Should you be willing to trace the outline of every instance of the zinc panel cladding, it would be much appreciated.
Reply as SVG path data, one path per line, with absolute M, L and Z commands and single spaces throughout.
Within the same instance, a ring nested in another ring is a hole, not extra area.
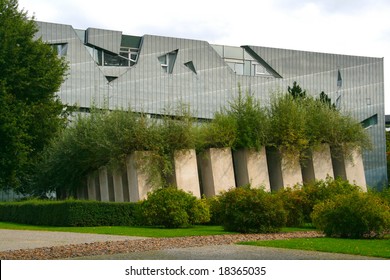
M 38 22 L 39 31 L 37 35 L 50 44 L 59 43 L 68 43 L 68 52 L 66 58 L 69 62 L 70 71 L 58 94 L 64 103 L 89 108 L 93 105 L 97 107 L 108 107 L 112 109 L 128 109 L 153 114 L 160 114 L 173 109 L 181 103 L 188 104 L 196 117 L 209 119 L 223 107 L 229 105 L 229 101 L 237 94 L 240 86 L 243 92 L 248 91 L 255 95 L 264 106 L 268 105 L 273 95 L 284 92 L 295 81 L 311 95 L 317 98 L 322 90 L 334 101 L 341 95 L 340 109 L 345 113 L 349 114 L 359 122 L 377 114 L 379 123 L 367 129 L 373 141 L 373 150 L 363 152 L 367 185 L 380 188 L 387 184 L 384 117 L 384 85 L 383 58 L 376 58 L 320 53 L 245 45 L 281 76 L 247 76 L 235 74 L 218 51 L 225 49 L 234 57 L 246 58 L 242 48 L 232 47 L 212 46 L 206 41 L 146 35 L 139 39 L 140 45 L 137 63 L 131 67 L 121 68 L 117 77 L 110 81 L 104 75 L 108 71 L 98 66 L 91 54 L 70 25 L 66 25 Z M 120 46 L 122 32 L 89 28 L 86 33 L 88 42 L 111 52 L 117 52 Z M 172 73 L 167 73 L 162 67 L 158 57 L 177 50 L 177 54 Z M 191 61 L 197 73 L 184 65 Z M 338 87 L 338 75 L 339 71 L 342 79 L 342 85 Z

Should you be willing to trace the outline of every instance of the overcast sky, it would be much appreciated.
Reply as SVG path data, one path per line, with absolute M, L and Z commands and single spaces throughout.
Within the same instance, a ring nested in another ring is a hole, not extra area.
M 390 75 L 388 63 L 390 55 L 390 0 L 255 0 L 225 1 L 215 0 L 143 0 L 139 1 L 119 0 L 59 0 L 19 0 L 19 6 L 41 21 L 69 24 L 76 28 L 84 29 L 91 27 L 121 31 L 125 34 L 142 36 L 146 34 L 204 40 L 210 43 L 236 46 L 251 45 L 321 52 L 385 58 L 385 92 L 390 95 Z M 386 114 L 390 114 L 390 97 L 385 96 Z

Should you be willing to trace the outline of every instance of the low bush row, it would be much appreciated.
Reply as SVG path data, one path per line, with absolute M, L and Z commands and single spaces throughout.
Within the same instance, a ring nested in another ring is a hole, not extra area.
M 374 192 L 362 193 L 359 187 L 339 179 L 328 179 L 310 184 L 282 190 L 276 193 L 268 193 L 261 189 L 252 189 L 248 187 L 243 187 L 230 190 L 209 200 L 212 216 L 211 223 L 223 225 L 226 230 L 235 231 L 246 233 L 252 232 L 265 233 L 278 231 L 282 226 L 293 226 L 298 227 L 310 222 L 318 229 L 322 231 L 328 236 L 351 238 L 381 237 L 390 231 L 390 212 L 389 189 L 380 193 Z
M 135 225 L 135 214 L 136 204 L 132 203 L 117 203 L 90 201 L 81 201 L 75 200 L 55 201 L 28 200 L 30 201 L 0 203 L 0 220 L 2 221 L 36 225 L 55 226 L 100 226 L 123 225 Z
M 268 233 L 280 231 L 281 227 L 288 226 L 301 226 L 305 223 L 311 223 L 318 229 L 323 231 L 328 236 L 355 238 L 380 237 L 390 231 L 390 214 L 389 191 L 363 193 L 358 186 L 350 184 L 342 180 L 329 179 L 311 184 L 284 190 L 274 193 L 267 192 L 262 189 L 245 186 L 238 188 L 233 188 L 212 198 L 204 199 L 199 199 L 191 194 L 173 187 L 162 188 L 150 193 L 147 199 L 136 203 L 114 203 L 90 201 L 31 201 L 0 204 L 0 220 L 27 224 L 61 226 L 73 226 L 136 225 L 175 228 L 210 223 L 223 226 L 225 230 L 246 233 Z

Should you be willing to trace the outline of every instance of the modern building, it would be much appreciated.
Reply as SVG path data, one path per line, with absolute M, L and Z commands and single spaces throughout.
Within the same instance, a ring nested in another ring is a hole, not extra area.
M 266 106 L 273 94 L 284 92 L 295 81 L 311 95 L 318 96 L 323 90 L 345 114 L 349 114 L 364 125 L 372 138 L 374 147 L 372 151 L 364 151 L 363 158 L 367 185 L 381 189 L 387 182 L 385 139 L 384 86 L 384 58 L 363 57 L 282 49 L 245 45 L 238 47 L 234 46 L 214 45 L 204 41 L 147 35 L 141 36 L 124 35 L 121 31 L 114 31 L 91 28 L 84 30 L 75 29 L 69 25 L 38 22 L 39 30 L 36 36 L 54 47 L 60 56 L 64 56 L 70 65 L 69 73 L 58 94 L 64 103 L 72 105 L 77 104 L 80 108 L 88 110 L 91 106 L 104 106 L 112 109 L 127 108 L 157 116 L 178 103 L 190 104 L 192 110 L 198 119 L 208 119 L 237 94 L 239 86 L 242 90 L 251 92 Z

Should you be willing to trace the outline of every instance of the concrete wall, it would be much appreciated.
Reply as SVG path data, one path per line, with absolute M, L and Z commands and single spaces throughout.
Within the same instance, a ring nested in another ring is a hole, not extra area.
M 268 169 L 265 147 L 264 147 L 259 151 L 245 149 L 241 149 L 233 152 L 234 170 L 236 182 L 236 186 L 242 186 L 248 184 L 250 184 L 252 188 L 262 187 L 269 192 L 271 190 Z
M 329 177 L 339 177 L 361 186 L 363 190 L 368 190 L 364 174 L 364 168 L 361 153 L 355 151 L 352 155 L 351 160 L 347 160 L 340 156 L 335 157 L 335 151 L 330 149 L 328 145 L 324 145 L 319 149 L 314 150 L 302 169 L 298 159 L 288 160 L 275 148 L 265 148 L 258 152 L 245 149 L 233 152 L 234 157 L 230 148 L 217 149 L 212 148 L 196 156 L 195 150 L 183 150 L 175 152 L 173 182 L 178 188 L 191 193 L 199 198 L 204 194 L 208 197 L 216 196 L 222 191 L 226 191 L 232 188 L 250 183 L 252 187 L 264 187 L 268 191 L 275 191 L 314 180 L 323 180 Z M 147 198 L 147 193 L 152 191 L 152 185 L 148 177 L 139 166 L 148 166 L 146 152 L 136 152 L 127 157 L 125 168 L 110 171 L 105 166 L 94 172 L 90 173 L 87 177 L 86 189 L 77 191 L 78 198 L 103 201 L 114 201 L 119 202 L 128 201 L 135 202 Z
M 198 156 L 198 160 L 200 169 L 200 174 L 202 189 L 207 198 L 218 194 L 222 191 L 225 191 L 235 186 L 235 181 L 231 148 L 212 148 L 205 151 L 205 152 Z

